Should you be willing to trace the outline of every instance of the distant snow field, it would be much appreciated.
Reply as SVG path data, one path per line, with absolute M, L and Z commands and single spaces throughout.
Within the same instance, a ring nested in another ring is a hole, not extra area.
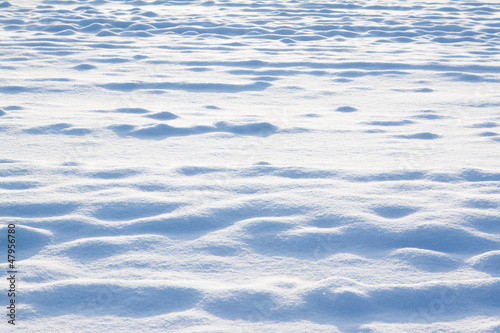
M 500 2 L 469 0 L 299 0 L 265 1 L 229 0 L 12 0 L 0 3 L 0 202 L 1 332 L 232 332 L 500 332 Z M 8 235 L 15 225 L 15 297 L 9 296 Z M 8 322 L 10 300 L 15 299 L 15 326 Z

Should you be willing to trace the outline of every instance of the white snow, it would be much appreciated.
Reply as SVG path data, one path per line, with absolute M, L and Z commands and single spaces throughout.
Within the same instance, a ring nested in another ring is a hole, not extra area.
M 500 3 L 493 0 L 295 0 L 261 1 L 233 0 L 11 0 L 0 3 L 0 250 L 2 277 L 7 275 L 7 225 L 17 225 L 17 313 L 15 330 L 30 332 L 500 332 Z M 0 332 L 13 330 L 6 315 L 8 281 L 3 277 Z

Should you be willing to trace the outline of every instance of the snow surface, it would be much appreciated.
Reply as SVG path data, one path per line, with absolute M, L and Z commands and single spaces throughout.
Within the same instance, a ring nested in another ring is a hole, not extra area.
M 500 4 L 495 0 L 299 0 L 265 1 L 223 0 L 11 0 L 0 3 L 0 247 L 2 270 L 6 271 L 6 224 L 18 225 L 18 314 L 16 330 L 28 332 L 500 332 Z M 10 330 L 3 308 L 1 332 Z M 0 286 L 6 306 L 6 279 Z

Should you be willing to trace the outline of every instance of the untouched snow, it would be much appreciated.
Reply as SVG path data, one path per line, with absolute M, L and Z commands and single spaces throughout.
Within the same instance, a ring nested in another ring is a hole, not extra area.
M 7 224 L 17 224 L 17 331 L 28 332 L 500 332 L 500 5 L 497 1 L 447 0 L 237 1 L 14 0 L 0 3 L 0 245 L 2 271 L 7 272 Z M 6 322 L 8 280 L 2 279 L 2 332 L 14 329 Z

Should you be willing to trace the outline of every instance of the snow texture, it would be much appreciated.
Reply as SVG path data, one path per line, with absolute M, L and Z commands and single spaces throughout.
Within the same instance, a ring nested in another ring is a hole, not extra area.
M 493 0 L 288 0 L 266 1 L 230 0 L 17 0 L 0 3 L 0 235 L 1 270 L 7 272 L 7 225 L 16 224 L 18 276 L 17 321 L 15 329 L 21 332 L 476 332 L 500 332 L 500 4 Z M 6 317 L 8 280 L 1 283 L 2 305 L 0 332 L 13 330 Z

